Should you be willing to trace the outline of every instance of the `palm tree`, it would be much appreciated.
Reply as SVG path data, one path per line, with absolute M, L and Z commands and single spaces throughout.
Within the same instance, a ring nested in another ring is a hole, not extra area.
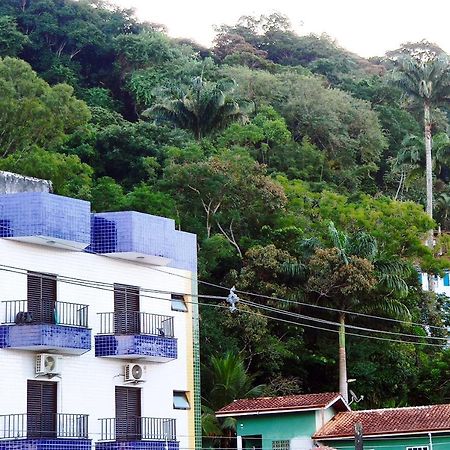
M 431 219 L 433 216 L 433 203 L 432 198 L 433 194 L 432 175 L 432 128 L 431 112 L 433 108 L 450 101 L 450 65 L 448 57 L 444 54 L 431 57 L 425 57 L 401 56 L 395 61 L 396 67 L 393 80 L 396 85 L 403 89 L 405 93 L 412 101 L 421 106 L 423 113 L 426 169 L 426 210 Z M 428 245 L 432 245 L 432 231 L 428 241 Z
M 223 80 L 216 83 L 205 81 L 201 75 L 193 79 L 192 84 L 186 88 L 174 88 L 165 92 L 161 100 L 141 114 L 145 117 L 152 117 L 158 122 L 169 122 L 178 127 L 192 131 L 198 140 L 215 130 L 221 129 L 235 121 L 246 120 L 247 116 L 253 109 L 253 103 L 234 99 L 233 94 L 236 84 L 233 80 Z
M 345 336 L 346 311 L 351 310 L 362 312 L 375 312 L 402 319 L 410 319 L 409 311 L 403 303 L 389 295 L 377 296 L 377 304 L 373 303 L 373 292 L 377 289 L 386 288 L 389 293 L 407 294 L 408 287 L 404 279 L 409 272 L 409 268 L 401 262 L 383 259 L 379 253 L 376 240 L 369 234 L 362 232 L 351 235 L 338 231 L 331 221 L 329 228 L 329 235 L 332 246 L 328 248 L 317 248 L 308 265 L 310 274 L 306 286 L 308 291 L 317 295 L 319 300 L 326 299 L 327 303 L 339 310 L 339 388 L 344 399 L 348 402 L 347 366 Z
M 228 351 L 224 356 L 211 356 L 208 367 L 204 367 L 204 383 L 206 396 L 203 399 L 202 427 L 204 436 L 225 436 L 221 444 L 221 448 L 225 448 L 229 446 L 229 442 L 233 431 L 235 431 L 235 420 L 230 418 L 220 421 L 215 417 L 215 411 L 240 398 L 249 398 L 261 395 L 266 385 L 260 385 L 254 386 L 254 377 L 247 373 L 244 363 L 243 358 L 238 354 Z

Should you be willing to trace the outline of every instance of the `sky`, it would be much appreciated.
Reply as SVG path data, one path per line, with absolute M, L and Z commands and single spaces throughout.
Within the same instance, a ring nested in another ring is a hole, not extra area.
M 279 12 L 289 17 L 295 31 L 300 34 L 317 33 L 326 33 L 337 40 L 340 45 L 353 52 L 365 57 L 382 55 L 388 50 L 398 48 L 401 43 L 420 40 L 424 38 L 438 44 L 450 54 L 450 0 L 311 0 L 305 1 L 297 0 L 140 0 L 111 0 L 122 7 L 133 7 L 139 20 L 160 23 L 166 25 L 171 36 L 189 38 L 206 46 L 210 46 L 214 35 L 213 25 L 234 24 L 240 16 L 267 14 Z

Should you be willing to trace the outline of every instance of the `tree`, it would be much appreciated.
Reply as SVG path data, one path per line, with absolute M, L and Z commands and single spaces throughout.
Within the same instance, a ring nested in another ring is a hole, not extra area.
M 28 38 L 18 30 L 16 22 L 13 18 L 6 16 L 0 16 L 0 57 L 11 56 L 16 56 L 22 49 L 25 44 L 28 43 Z
M 143 112 L 143 117 L 153 117 L 158 122 L 169 122 L 178 127 L 191 130 L 197 140 L 216 130 L 221 129 L 234 121 L 245 120 L 252 107 L 250 103 L 237 100 L 232 97 L 235 85 L 233 80 L 224 80 L 216 83 L 206 82 L 201 75 L 195 78 L 190 86 L 186 88 L 179 88 L 174 90 L 151 107 Z
M 0 127 L 2 131 L 0 135 L 0 154 L 4 157 L 15 152 L 25 152 L 36 146 L 48 148 L 53 148 L 63 143 L 69 134 L 73 132 L 80 126 L 86 124 L 90 117 L 89 109 L 84 102 L 76 99 L 73 94 L 73 88 L 64 84 L 59 84 L 51 87 L 35 73 L 27 63 L 18 59 L 7 57 L 0 59 Z
M 310 275 L 306 285 L 307 290 L 317 296 L 318 301 L 325 299 L 330 305 L 340 310 L 339 315 L 339 383 L 340 391 L 345 400 L 348 401 L 347 363 L 345 341 L 346 309 L 360 312 L 373 310 L 381 311 L 390 316 L 403 319 L 409 319 L 410 314 L 406 306 L 393 296 L 386 295 L 378 300 L 376 305 L 372 304 L 372 293 L 377 286 L 387 286 L 391 292 L 408 293 L 408 286 L 404 279 L 408 272 L 407 267 L 399 261 L 385 260 L 379 259 L 377 241 L 369 234 L 360 232 L 350 236 L 337 230 L 331 221 L 329 229 L 331 248 L 318 248 L 310 260 L 308 266 Z
M 438 106 L 443 103 L 450 102 L 450 63 L 447 55 L 442 54 L 438 55 L 422 57 L 419 53 L 419 57 L 409 56 L 402 56 L 396 59 L 393 82 L 403 89 L 407 97 L 412 101 L 420 104 L 423 112 L 423 128 L 425 144 L 426 174 L 426 210 L 431 219 L 433 216 L 433 187 L 432 164 L 432 126 L 431 113 L 433 108 Z M 430 235 L 428 241 L 428 245 L 432 246 L 432 235 Z
M 282 210 L 286 200 L 283 190 L 280 185 L 267 176 L 265 167 L 257 163 L 245 152 L 233 152 L 226 150 L 218 154 L 202 161 L 168 165 L 165 174 L 165 182 L 169 190 L 173 193 L 184 213 L 191 221 L 194 216 L 201 219 L 205 226 L 198 232 L 209 239 L 214 231 L 220 232 L 235 248 L 242 259 L 242 253 L 240 239 L 246 234 L 259 231 L 264 224 L 271 223 L 278 212 Z

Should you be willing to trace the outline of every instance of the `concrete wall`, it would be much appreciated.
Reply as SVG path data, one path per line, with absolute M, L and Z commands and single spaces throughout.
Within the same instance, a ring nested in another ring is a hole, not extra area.
M 311 450 L 312 444 L 311 436 L 316 430 L 316 411 L 306 411 L 299 413 L 263 414 L 252 416 L 244 416 L 236 417 L 237 421 L 237 434 L 242 437 L 254 435 L 262 435 L 262 444 L 261 448 L 264 450 L 271 450 L 273 441 L 280 440 L 289 440 L 291 450 Z
M 0 194 L 7 194 L 23 192 L 52 192 L 53 189 L 51 181 L 39 179 L 33 177 L 29 177 L 5 171 L 0 171 Z
M 47 246 L 0 239 L 0 300 L 25 300 L 27 296 L 27 278 L 25 274 L 9 272 L 2 265 L 11 266 L 27 270 L 108 283 L 120 283 L 158 290 L 181 293 L 191 293 L 192 285 L 190 271 L 159 267 L 157 271 L 148 266 L 89 253 L 60 249 Z M 192 306 L 188 303 L 189 313 L 171 311 L 170 294 L 148 293 L 141 295 L 141 311 L 174 317 L 175 336 L 178 340 L 178 359 L 165 363 L 139 361 L 146 366 L 146 382 L 137 386 L 142 389 L 142 416 L 147 417 L 176 418 L 177 436 L 181 449 L 194 448 L 192 324 Z M 62 378 L 52 378 L 58 385 L 58 411 L 62 413 L 89 414 L 89 430 L 93 441 L 99 439 L 99 418 L 111 418 L 115 417 L 114 387 L 123 385 L 124 365 L 128 362 L 120 359 L 96 358 L 94 354 L 94 339 L 92 339 L 92 350 L 80 356 L 63 356 Z M 26 385 L 28 379 L 35 379 L 34 364 L 36 351 L 6 349 L 0 351 L 0 415 L 26 413 Z M 65 283 L 59 281 L 57 288 L 58 301 L 89 305 L 89 326 L 94 337 L 99 328 L 97 313 L 114 311 L 113 291 Z M 173 409 L 173 390 L 187 391 L 191 401 L 191 409 L 187 411 Z M 4 321 L 4 307 L 0 303 L 0 322 Z

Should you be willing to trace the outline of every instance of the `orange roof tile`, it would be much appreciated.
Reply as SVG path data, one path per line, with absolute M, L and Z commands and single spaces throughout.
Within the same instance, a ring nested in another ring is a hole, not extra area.
M 351 438 L 354 436 L 354 425 L 358 422 L 362 423 L 364 436 L 384 434 L 398 434 L 423 432 L 445 430 L 450 430 L 450 404 L 438 405 L 412 407 L 340 412 L 312 436 L 317 440 L 348 437 Z
M 254 412 L 269 412 L 290 410 L 313 409 L 318 409 L 323 408 L 331 403 L 339 400 L 344 401 L 339 393 L 319 393 L 317 394 L 308 394 L 272 397 L 263 397 L 248 399 L 239 399 L 217 411 L 215 415 L 222 416 L 229 416 L 235 414 L 242 414 Z

